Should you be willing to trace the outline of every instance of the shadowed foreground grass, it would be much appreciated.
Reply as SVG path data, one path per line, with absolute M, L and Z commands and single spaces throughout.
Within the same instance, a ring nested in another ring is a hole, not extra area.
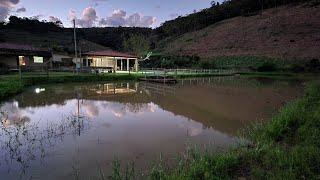
M 166 179 L 170 180 L 181 179 L 186 179 L 190 180 L 199 179 L 237 179 L 241 178 L 248 179 L 319 179 L 320 177 L 320 83 L 314 83 L 307 88 L 306 93 L 303 97 L 283 107 L 280 113 L 274 117 L 271 121 L 264 124 L 256 124 L 248 128 L 243 135 L 250 140 L 250 143 L 231 150 L 225 153 L 217 154 L 206 152 L 201 152 L 195 148 L 186 150 L 186 153 L 178 158 L 176 167 L 170 169 L 168 165 L 160 159 L 159 163 L 149 169 L 145 175 L 134 175 L 125 171 L 121 172 L 119 162 L 115 163 L 113 175 L 109 178 L 114 179 Z

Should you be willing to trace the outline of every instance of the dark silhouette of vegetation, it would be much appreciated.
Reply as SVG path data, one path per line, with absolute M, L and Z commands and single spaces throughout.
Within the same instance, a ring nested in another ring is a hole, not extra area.
M 137 36 L 142 37 L 147 40 L 149 41 L 149 37 L 151 36 L 152 30 L 151 28 L 129 27 L 105 27 L 103 28 L 81 28 L 77 29 L 77 34 L 79 38 L 85 39 L 104 46 L 109 47 L 115 50 L 123 51 L 127 50 L 123 47 L 125 41 L 133 36 Z M 65 30 L 72 31 L 72 29 L 71 29 L 67 29 Z
M 112 48 L 112 49 L 124 51 L 125 49 L 123 46 L 125 40 L 126 40 L 133 36 L 140 36 L 149 41 L 149 37 L 151 36 L 152 30 L 151 28 L 129 27 L 110 27 L 100 28 L 77 28 L 77 35 L 79 42 L 83 39 L 99 44 L 103 46 Z M 25 31 L 29 32 L 33 34 L 40 34 L 52 32 L 56 32 L 61 35 L 66 36 L 66 40 L 67 38 L 72 37 L 73 29 L 71 28 L 64 28 L 60 21 L 54 22 L 41 21 L 37 19 L 33 18 L 22 18 L 14 16 L 11 16 L 8 22 L 0 22 L 0 30 L 10 30 Z M 5 41 L 5 37 L 1 37 L 2 34 L 0 34 L 0 42 Z M 54 48 L 53 46 L 49 48 Z
M 147 53 L 150 49 L 150 41 L 145 37 L 141 35 L 133 35 L 127 39 L 123 41 L 123 45 L 124 51 L 129 52 L 130 52 L 137 55 L 141 57 L 142 56 Z
M 46 33 L 50 31 L 56 32 L 60 32 L 63 30 L 61 21 L 54 22 L 40 21 L 38 19 L 34 18 L 25 18 L 27 17 L 22 18 L 14 16 L 11 16 L 6 24 L 4 23 L 3 23 L 0 25 L 1 29 L 17 29 L 35 33 Z
M 156 56 L 151 56 L 149 60 L 144 61 L 140 63 L 140 66 L 143 68 L 192 68 L 199 67 L 200 59 L 198 56 L 176 56 L 158 55 L 154 55 Z
M 262 72 L 266 72 L 273 71 L 277 70 L 277 65 L 275 63 L 271 62 L 266 62 L 262 63 L 259 67 L 258 65 L 257 71 Z

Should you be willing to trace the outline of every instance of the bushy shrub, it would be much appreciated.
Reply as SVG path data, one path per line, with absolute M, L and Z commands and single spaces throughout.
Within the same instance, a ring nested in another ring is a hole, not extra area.
M 215 69 L 216 67 L 215 63 L 213 62 L 215 61 L 202 61 L 199 63 L 199 67 L 203 69 Z
M 0 63 L 0 74 L 7 74 L 9 70 L 9 69 L 8 65 L 4 64 L 5 63 Z
M 197 56 L 169 56 L 171 55 L 166 56 L 162 55 L 157 55 L 159 56 L 153 56 L 149 58 L 151 59 L 142 62 L 140 65 L 140 67 L 145 68 L 189 68 L 198 67 L 200 60 L 201 59 Z
M 310 60 L 310 61 L 306 63 L 306 68 L 310 71 L 315 71 L 320 70 L 320 63 L 319 59 L 314 59 Z
M 303 65 L 297 63 L 289 65 L 289 70 L 295 72 L 301 72 L 305 71 L 305 67 Z
M 277 67 L 275 63 L 271 62 L 270 62 L 266 61 L 268 62 L 263 62 L 262 64 L 257 67 L 257 71 L 264 72 L 274 71 L 277 70 Z

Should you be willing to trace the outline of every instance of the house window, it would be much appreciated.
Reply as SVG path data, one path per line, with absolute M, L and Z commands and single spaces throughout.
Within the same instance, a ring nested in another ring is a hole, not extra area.
M 43 57 L 34 56 L 33 59 L 34 59 L 34 63 L 43 63 Z
M 26 58 L 23 56 L 19 56 L 19 66 L 25 66 L 26 64 Z
M 92 65 L 93 61 L 92 59 L 88 59 L 88 66 L 90 67 Z
M 82 66 L 85 67 L 87 66 L 87 59 L 83 59 L 83 63 Z

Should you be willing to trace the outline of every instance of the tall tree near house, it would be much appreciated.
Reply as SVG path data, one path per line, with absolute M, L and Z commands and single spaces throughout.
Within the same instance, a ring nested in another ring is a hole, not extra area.
M 216 3 L 215 1 L 211 1 L 210 3 L 212 8 L 213 7 L 217 4 Z
M 133 53 L 139 56 L 140 57 L 147 53 L 149 51 L 150 47 L 150 43 L 146 37 L 139 35 L 133 35 L 128 38 L 129 39 L 124 40 L 123 45 L 125 51 Z

